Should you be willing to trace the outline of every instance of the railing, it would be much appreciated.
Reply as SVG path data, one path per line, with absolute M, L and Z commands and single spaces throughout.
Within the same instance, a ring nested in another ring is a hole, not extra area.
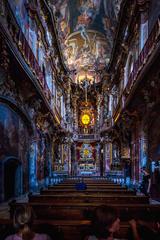
M 34 55 L 32 50 L 29 45 L 28 42 L 25 37 L 24 34 L 20 28 L 19 26 L 19 30 L 17 38 L 18 40 L 18 46 L 20 51 L 24 57 L 24 58 L 28 64 L 31 68 L 33 72 L 36 76 L 40 84 L 44 89 L 46 84 L 45 81 L 44 76 L 39 65 L 37 60 Z
M 123 184 L 121 185 L 125 184 L 125 180 L 123 171 L 111 171 L 107 173 L 106 174 L 107 179 L 114 182 L 114 183 Z
M 149 57 L 153 50 L 156 46 L 157 41 L 159 36 L 160 36 L 160 19 L 159 17 L 153 28 L 142 50 L 139 55 L 138 59 L 137 60 L 134 64 L 133 69 L 129 77 L 129 81 L 128 82 L 125 90 L 128 94 L 130 92 L 134 84 L 139 73 L 142 69 L 144 65 L 147 61 Z
M 8 8 L 8 12 L 11 16 L 12 17 L 10 18 L 15 20 L 13 21 L 6 17 L 9 32 L 13 40 L 13 41 L 17 46 L 20 53 L 22 54 L 23 58 L 30 68 L 32 72 L 35 76 L 39 84 L 42 88 L 45 95 L 50 104 L 51 102 L 51 93 L 46 82 L 45 77 L 37 60 L 26 38 L 13 13 L 11 8 L 10 7 L 9 3 L 7 4 Z

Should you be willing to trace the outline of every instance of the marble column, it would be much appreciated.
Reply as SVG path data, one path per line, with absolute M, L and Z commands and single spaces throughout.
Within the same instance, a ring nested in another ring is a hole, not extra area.
M 73 105 L 73 126 L 75 131 L 77 131 L 78 127 L 78 121 L 77 106 L 77 102 L 78 98 L 79 97 L 76 96 L 72 97 Z
M 111 169 L 111 160 L 112 160 L 111 158 L 112 154 L 111 150 L 112 152 L 111 142 L 109 141 L 104 141 L 104 174 L 106 175 Z
M 32 191 L 36 191 L 38 188 L 38 184 L 36 171 L 37 165 L 36 167 L 37 163 L 37 152 L 38 146 L 37 148 L 37 143 L 36 139 L 33 138 L 31 141 L 29 151 L 29 190 Z

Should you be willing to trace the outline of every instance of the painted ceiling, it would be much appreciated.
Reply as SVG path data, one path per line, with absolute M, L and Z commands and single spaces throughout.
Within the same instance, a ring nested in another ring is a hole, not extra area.
M 86 79 L 91 83 L 100 81 L 100 76 L 99 72 L 106 67 L 110 59 L 111 52 L 113 45 L 113 41 L 115 33 L 115 29 L 122 0 L 53 0 L 51 1 L 55 16 L 57 20 L 57 28 L 62 50 L 64 57 L 66 65 L 72 74 L 72 78 L 76 83 L 80 83 Z

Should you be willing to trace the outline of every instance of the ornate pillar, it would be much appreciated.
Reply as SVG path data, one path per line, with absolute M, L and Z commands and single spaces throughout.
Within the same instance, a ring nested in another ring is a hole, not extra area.
M 36 191 L 38 188 L 37 175 L 34 173 L 38 172 L 36 171 L 37 165 L 37 150 L 38 152 L 37 142 L 36 138 L 32 138 L 31 141 L 29 151 L 29 190 L 32 191 Z
M 96 148 L 96 172 L 99 177 L 100 175 L 100 162 L 101 154 L 100 156 L 101 151 L 100 153 L 101 148 L 100 143 L 97 143 Z
M 71 110 L 71 83 L 69 78 L 68 81 L 67 93 L 66 106 L 66 120 L 68 124 L 68 126 L 71 125 L 72 121 Z
M 104 92 L 104 98 L 103 96 L 104 102 L 104 108 L 103 117 L 104 121 L 106 121 L 108 117 L 109 109 L 109 98 L 108 94 Z
M 72 143 L 71 138 L 69 138 L 68 143 L 68 175 L 71 176 L 71 169 L 72 171 L 71 163 L 72 165 L 71 160 L 71 147 Z
M 147 129 L 148 130 L 147 126 L 143 126 L 143 123 L 142 123 L 140 132 L 139 145 L 140 149 L 139 160 L 139 170 L 142 167 L 147 167 L 149 168 L 151 163 L 149 162 L 148 153 L 148 133 Z M 142 175 L 140 171 L 139 172 L 139 180 L 142 180 Z
M 77 131 L 78 127 L 78 120 L 77 105 L 77 101 L 78 97 L 79 96 L 75 95 L 72 97 L 73 109 L 73 126 L 75 131 Z
M 63 161 L 62 160 L 63 164 L 63 169 L 65 173 L 67 173 L 68 176 L 70 172 L 71 156 L 71 152 L 70 154 L 71 149 L 70 144 L 70 137 L 66 136 L 64 139 L 63 144 L 63 149 L 62 153 L 63 157 L 62 155 Z
M 141 167 L 149 165 L 148 158 L 148 135 L 146 130 L 144 129 L 143 128 L 141 132 L 140 143 L 140 151 L 141 149 L 140 154 L 140 167 Z
M 102 98 L 101 94 L 97 94 L 97 127 L 99 127 L 100 121 L 101 107 L 101 102 Z
M 52 158 L 51 157 L 52 161 L 51 159 L 51 165 L 52 171 L 56 170 L 55 167 L 56 163 L 55 148 L 56 143 L 57 139 L 57 134 L 55 134 L 57 133 L 53 134 L 52 139 L 52 154 L 51 152 Z
M 133 129 L 132 136 L 132 151 L 131 155 L 132 163 L 132 178 L 135 183 L 138 181 L 139 181 L 139 164 L 140 158 L 139 160 L 140 143 L 139 138 L 140 140 L 139 133 L 139 121 L 137 121 L 136 120 L 135 125 Z
M 105 136 L 104 141 L 104 174 L 107 175 L 107 173 L 111 170 L 112 156 L 112 150 L 111 139 L 107 136 Z
M 72 142 L 71 149 L 71 174 L 72 176 L 76 176 L 77 174 L 77 168 L 76 153 L 76 144 Z

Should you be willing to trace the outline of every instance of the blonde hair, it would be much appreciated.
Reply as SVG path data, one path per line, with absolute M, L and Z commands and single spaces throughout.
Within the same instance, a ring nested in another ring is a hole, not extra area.
M 28 205 L 21 205 L 15 210 L 13 222 L 15 227 L 16 231 L 22 234 L 22 239 L 25 240 L 32 240 L 34 238 L 35 234 L 35 233 L 31 231 L 31 224 L 32 226 L 34 216 L 32 208 Z

